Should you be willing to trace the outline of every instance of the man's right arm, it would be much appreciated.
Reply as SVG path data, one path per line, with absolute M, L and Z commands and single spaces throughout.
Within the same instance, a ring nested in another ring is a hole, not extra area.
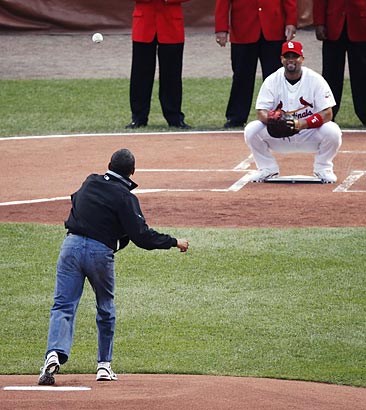
M 317 0 L 313 2 L 313 25 L 315 26 L 316 38 L 321 41 L 323 41 L 327 39 L 326 27 L 326 12 L 328 0 Z
M 118 206 L 119 220 L 125 232 L 133 243 L 137 246 L 146 250 L 161 249 L 169 249 L 172 247 L 178 247 L 182 250 L 186 247 L 184 242 L 179 243 L 177 239 L 167 234 L 160 233 L 148 226 L 141 210 L 139 202 L 136 196 L 132 194 L 128 194 L 124 199 L 122 203 Z
M 216 0 L 215 9 L 215 33 L 228 33 L 229 31 L 230 23 L 229 21 L 230 17 L 231 1 L 229 0 Z

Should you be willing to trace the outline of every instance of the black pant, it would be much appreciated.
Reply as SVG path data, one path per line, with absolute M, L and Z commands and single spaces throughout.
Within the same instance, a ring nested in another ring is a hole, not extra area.
M 156 37 L 152 43 L 133 42 L 133 47 L 132 62 L 130 84 L 130 103 L 132 114 L 132 120 L 147 124 L 150 111 L 152 93 L 156 68 L 156 55 L 158 56 L 159 66 L 159 98 L 163 114 L 169 125 L 176 125 L 184 119 L 184 115 L 181 111 L 182 99 L 182 67 L 184 43 L 174 44 L 159 44 Z
M 258 58 L 261 64 L 263 79 L 281 67 L 281 63 L 280 58 L 283 41 L 266 41 L 262 35 L 260 39 L 257 43 L 241 44 L 231 43 L 231 58 L 233 75 L 231 91 L 226 113 L 226 118 L 234 122 L 241 123 L 246 123 L 251 107 L 253 96 Z
M 351 87 L 354 109 L 356 114 L 362 123 L 366 126 L 366 81 L 365 77 L 366 67 L 366 42 L 351 42 L 348 38 L 347 31 L 345 25 L 341 37 L 336 41 L 331 41 L 327 40 L 323 42 L 322 54 L 323 58 L 323 67 L 322 74 L 330 86 L 334 95 L 337 105 L 333 107 L 333 120 L 340 109 L 344 81 L 345 61 L 346 52 L 347 53 Z

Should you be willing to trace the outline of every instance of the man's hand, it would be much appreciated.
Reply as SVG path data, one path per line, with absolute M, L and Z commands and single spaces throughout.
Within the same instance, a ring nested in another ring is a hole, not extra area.
M 324 25 L 320 25 L 315 27 L 316 37 L 318 40 L 322 41 L 327 40 L 327 34 L 326 27 Z
M 296 26 L 292 25 L 287 25 L 285 28 L 285 33 L 286 41 L 290 41 L 294 39 L 296 35 Z
M 177 246 L 180 250 L 181 252 L 185 252 L 187 251 L 189 247 L 189 243 L 187 239 L 177 239 Z
M 228 40 L 228 33 L 226 32 L 217 32 L 216 35 L 216 41 L 219 46 L 224 47 L 225 47 Z

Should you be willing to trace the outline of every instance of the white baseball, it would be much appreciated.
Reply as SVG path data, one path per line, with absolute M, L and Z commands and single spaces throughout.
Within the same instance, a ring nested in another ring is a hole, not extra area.
M 103 35 L 100 33 L 94 33 L 92 37 L 92 41 L 95 43 L 99 43 L 103 41 Z

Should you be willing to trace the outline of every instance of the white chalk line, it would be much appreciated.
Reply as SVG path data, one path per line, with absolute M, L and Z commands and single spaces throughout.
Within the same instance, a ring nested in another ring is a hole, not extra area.
M 332 191 L 335 192 L 366 192 L 366 187 L 365 190 L 350 190 L 350 187 L 356 183 L 362 176 L 366 175 L 366 170 L 355 170 L 338 186 Z
M 2 389 L 8 391 L 87 391 L 91 390 L 91 387 L 81 386 L 77 387 L 69 386 L 6 386 Z
M 68 138 L 93 137 L 119 137 L 124 136 L 128 137 L 143 136 L 157 136 L 166 135 L 189 134 L 197 135 L 206 134 L 243 134 L 244 130 L 220 130 L 216 131 L 181 131 L 153 132 L 140 132 L 118 133 L 100 133 L 78 134 L 58 134 L 50 135 L 28 136 L 16 136 L 0 137 L 0 141 L 35 139 L 64 138 Z M 356 133 L 365 133 L 366 131 L 365 129 L 343 129 L 342 132 L 358 134 Z
M 145 189 L 135 189 L 133 193 L 140 194 L 158 193 L 167 192 L 224 192 L 237 192 L 250 182 L 251 176 L 254 171 L 247 169 L 252 161 L 250 157 L 247 158 L 249 159 L 245 160 L 233 169 L 221 170 L 216 170 L 212 169 L 208 170 L 200 170 L 203 172 L 237 172 L 241 170 L 241 172 L 248 172 L 242 177 L 233 183 L 230 187 L 226 188 L 188 189 L 157 188 Z M 360 171 L 354 171 L 338 186 L 332 192 L 366 192 L 366 190 L 351 190 L 350 187 L 365 174 L 366 176 L 366 171 L 358 170 Z M 59 196 L 57 197 L 32 199 L 28 200 L 20 200 L 4 202 L 0 202 L 0 206 L 6 206 L 30 204 L 70 200 L 70 196 Z M 140 170 L 140 172 L 148 171 L 151 172 L 180 172 L 183 170 L 156 170 L 153 169 L 149 170 Z M 185 170 L 185 172 L 196 172 L 198 171 L 193 169 L 191 170 Z
M 171 135 L 191 134 L 195 135 L 208 134 L 243 134 L 243 131 L 184 131 L 176 131 L 174 132 L 147 132 L 145 133 L 141 132 L 119 133 L 101 133 L 79 134 L 59 134 L 51 135 L 29 136 L 18 136 L 0 137 L 0 141 L 18 140 L 37 139 L 67 138 L 99 137 L 126 137 L 147 136 L 145 137 L 154 136 L 152 137 L 164 135 L 168 136 Z
M 221 173 L 228 172 L 226 173 L 233 172 L 241 172 L 245 170 L 244 168 L 238 168 L 240 164 L 238 166 L 233 169 L 177 169 L 138 169 L 134 172 L 136 173 L 143 172 L 150 172 L 148 173 L 155 172 L 178 172 L 197 173 L 205 173 L 216 172 Z
M 366 151 L 357 151 L 346 150 L 342 151 L 338 151 L 338 154 L 366 154 Z
M 247 170 L 251 165 L 254 161 L 254 159 L 253 154 L 250 154 L 247 158 L 237 165 L 233 170 L 234 171 L 240 171 Z
M 205 189 L 173 189 L 167 188 L 145 189 L 135 189 L 133 193 L 140 194 L 168 192 L 236 192 L 245 186 L 245 184 L 249 182 L 248 176 L 241 178 L 228 188 L 218 189 L 219 188 Z M 243 161 L 234 168 L 232 169 L 140 169 L 135 172 L 185 172 L 189 173 L 208 172 L 246 172 L 253 160 L 251 155 L 245 160 Z M 70 196 L 57 196 L 59 197 L 45 198 L 40 198 L 28 200 L 19 200 L 15 201 L 1 202 L 0 206 L 8 206 L 41 203 L 57 201 L 70 200 Z
M 254 161 L 251 153 L 247 158 L 240 163 L 233 169 L 140 169 L 135 172 L 189 172 L 201 173 L 208 172 L 237 172 L 250 171 L 227 189 L 165 189 L 161 188 L 153 189 L 137 189 L 133 192 L 140 194 L 166 192 L 236 192 L 243 188 L 250 180 L 252 171 L 247 170 Z M 84 134 L 62 135 L 28 136 L 0 137 L 0 141 L 35 139 L 86 137 L 95 137 L 110 136 L 114 137 L 127 136 L 153 136 L 182 134 L 182 132 L 155 132 L 151 133 L 130 133 Z M 0 203 L 0 206 L 18 205 L 25 204 L 40 203 L 56 201 L 69 200 L 70 196 L 63 197 L 43 198 L 28 200 L 24 200 L 4 202 Z M 354 190 L 350 191 L 349 187 L 353 185 L 363 174 L 356 177 L 352 174 L 340 185 L 332 192 L 366 192 L 362 190 Z M 194 131 L 189 134 L 211 134 L 234 133 L 242 133 L 242 131 Z M 366 153 L 366 151 L 339 151 L 339 153 L 348 154 L 359 154 Z M 343 130 L 344 132 L 353 133 L 362 133 L 366 131 L 362 130 Z M 353 171 L 356 173 L 365 171 Z

